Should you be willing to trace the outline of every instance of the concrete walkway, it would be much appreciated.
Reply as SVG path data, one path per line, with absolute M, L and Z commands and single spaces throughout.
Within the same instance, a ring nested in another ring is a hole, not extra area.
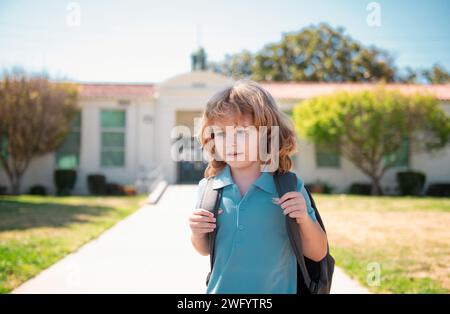
M 188 216 L 195 203 L 196 185 L 173 185 L 168 187 L 161 199 L 156 205 L 147 205 L 106 231 L 102 235 L 56 263 L 13 291 L 13 293 L 205 293 L 205 276 L 209 268 L 209 257 L 202 257 L 195 252 L 190 242 L 190 230 L 187 222 Z M 333 281 L 332 293 L 369 293 L 366 289 L 350 279 L 337 267 Z

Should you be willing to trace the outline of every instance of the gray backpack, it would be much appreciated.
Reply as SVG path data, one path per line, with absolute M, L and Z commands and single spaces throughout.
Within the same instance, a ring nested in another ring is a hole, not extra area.
M 326 294 L 330 293 L 332 278 L 335 262 L 333 258 L 329 253 L 329 248 L 327 243 L 327 254 L 321 261 L 316 262 L 304 256 L 301 243 L 299 226 L 294 219 L 286 215 L 286 226 L 291 245 L 297 258 L 297 294 Z M 221 201 L 222 193 L 223 188 L 215 189 L 212 188 L 213 177 L 209 177 L 199 207 L 210 211 L 214 213 L 214 217 L 217 217 L 217 211 Z M 274 180 L 279 197 L 288 192 L 297 190 L 297 178 L 295 173 L 291 172 L 287 172 L 283 174 L 274 174 Z M 210 271 L 207 276 L 206 285 L 208 285 L 214 263 L 214 252 L 217 226 L 214 231 L 208 234 L 210 253 Z M 311 200 L 311 204 L 314 209 L 317 220 L 325 232 L 325 228 L 309 189 L 305 185 L 305 188 Z

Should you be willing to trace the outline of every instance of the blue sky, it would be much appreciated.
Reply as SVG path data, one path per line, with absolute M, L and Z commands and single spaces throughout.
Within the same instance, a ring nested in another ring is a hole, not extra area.
M 31 71 L 46 70 L 54 78 L 68 78 L 79 81 L 134 82 L 159 82 L 181 73 L 190 71 L 190 54 L 200 43 L 206 50 L 209 60 L 219 61 L 228 53 L 238 52 L 245 48 L 255 53 L 267 43 L 279 41 L 283 32 L 295 31 L 312 24 L 326 22 L 333 26 L 343 26 L 349 35 L 365 44 L 374 44 L 393 53 L 399 66 L 429 67 L 438 62 L 450 71 L 450 0 L 413 1 L 395 0 L 379 1 L 381 12 L 381 27 L 371 27 L 366 22 L 368 12 L 365 7 L 372 1 L 352 0 L 290 1 L 286 0 L 248 1 L 171 1 L 140 1 L 136 0 L 118 1 L 82 0 L 77 2 L 81 8 L 80 25 L 72 28 L 67 22 L 69 1 L 59 0 L 48 1 L 0 0 L 0 68 L 9 68 L 17 64 Z

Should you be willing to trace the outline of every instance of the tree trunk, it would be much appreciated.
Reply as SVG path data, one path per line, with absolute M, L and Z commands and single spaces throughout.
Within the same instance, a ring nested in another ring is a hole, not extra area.
M 15 195 L 19 195 L 20 193 L 21 180 L 21 176 L 13 174 L 10 178 L 11 188 L 11 194 Z
M 17 195 L 21 194 L 20 193 L 20 183 L 21 182 L 17 181 L 12 185 L 12 194 Z
M 383 192 L 380 183 L 380 178 L 372 177 L 372 184 L 371 191 L 371 195 L 383 195 Z

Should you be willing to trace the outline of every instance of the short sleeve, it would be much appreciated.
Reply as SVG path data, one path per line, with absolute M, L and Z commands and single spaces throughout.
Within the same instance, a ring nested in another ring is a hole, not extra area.
M 317 220 L 314 209 L 313 208 L 311 204 L 311 201 L 309 196 L 308 193 L 305 188 L 304 183 L 300 177 L 298 175 L 297 178 L 297 191 L 301 193 L 303 196 L 306 202 L 307 207 L 307 211 L 309 215 L 314 222 L 318 221 Z
M 207 180 L 207 178 L 204 178 L 199 181 L 197 189 L 197 197 L 195 202 L 195 206 L 194 209 L 199 207 L 201 200 L 202 197 L 206 186 Z

